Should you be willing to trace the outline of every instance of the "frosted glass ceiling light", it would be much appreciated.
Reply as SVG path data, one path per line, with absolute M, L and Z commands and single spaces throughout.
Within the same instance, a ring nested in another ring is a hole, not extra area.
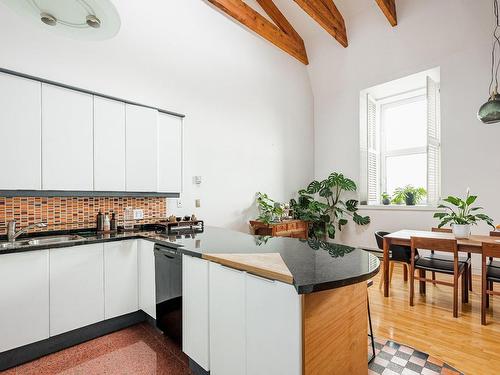
M 16 12 L 38 27 L 51 30 L 76 39 L 97 40 L 102 40 L 112 38 L 118 33 L 121 24 L 119 15 L 110 0 L 0 0 Z

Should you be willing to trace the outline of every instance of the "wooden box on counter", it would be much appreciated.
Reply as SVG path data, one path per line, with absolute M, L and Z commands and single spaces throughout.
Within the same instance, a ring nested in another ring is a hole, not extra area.
M 306 221 L 298 220 L 285 220 L 280 222 L 267 224 L 259 221 L 250 221 L 250 225 L 252 228 L 255 235 L 261 235 L 277 237 L 287 237 L 307 239 L 308 237 L 308 224 Z

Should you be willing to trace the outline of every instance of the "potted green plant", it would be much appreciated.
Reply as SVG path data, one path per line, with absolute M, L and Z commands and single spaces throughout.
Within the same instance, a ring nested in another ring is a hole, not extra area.
M 259 211 L 259 215 L 257 219 L 258 220 L 266 224 L 274 222 L 280 221 L 282 215 L 284 211 L 281 204 L 269 198 L 267 194 L 262 193 L 258 192 L 256 195 L 256 200 L 258 207 Z
M 404 187 L 400 187 L 396 188 L 393 195 L 392 202 L 396 204 L 401 204 L 404 202 L 409 206 L 415 205 L 421 202 L 423 198 L 427 195 L 427 191 L 422 187 L 415 187 L 411 185 L 407 185 Z
M 482 207 L 470 207 L 476 200 L 478 196 L 470 195 L 469 189 L 467 189 L 466 197 L 463 199 L 453 196 L 449 196 L 442 200 L 448 204 L 440 204 L 438 207 L 446 210 L 443 212 L 438 212 L 434 214 L 434 218 L 438 218 L 440 222 L 438 226 L 440 228 L 448 224 L 451 224 L 453 232 L 456 238 L 470 238 L 471 226 L 474 225 L 481 221 L 485 222 L 494 229 L 493 220 L 487 215 L 483 213 L 477 213 L 477 211 L 482 210 Z
M 354 199 L 345 200 L 341 199 L 345 192 L 353 192 L 358 189 L 354 181 L 344 176 L 340 173 L 334 172 L 329 175 L 325 180 L 311 182 L 306 189 L 300 190 L 298 200 L 293 199 L 289 202 L 296 218 L 302 220 L 309 222 L 310 227 L 309 234 L 310 236 L 318 239 L 335 238 L 336 229 L 342 230 L 342 227 L 347 224 L 349 216 L 357 225 L 366 225 L 370 223 L 370 218 L 367 216 L 362 216 L 358 214 L 358 201 Z
M 390 195 L 386 192 L 383 192 L 381 195 L 383 205 L 390 205 L 391 201 Z

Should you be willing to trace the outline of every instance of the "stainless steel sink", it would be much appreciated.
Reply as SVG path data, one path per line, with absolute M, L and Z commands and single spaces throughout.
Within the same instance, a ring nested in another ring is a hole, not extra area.
M 13 242 L 6 242 L 0 243 L 0 249 L 8 250 L 6 249 L 12 249 L 20 247 L 27 246 L 47 245 L 60 243 L 67 242 L 83 240 L 85 238 L 78 235 L 63 235 L 59 236 L 51 236 L 36 238 L 15 241 Z
M 54 236 L 42 237 L 28 240 L 28 244 L 32 246 L 39 245 L 41 245 L 54 244 L 63 242 L 76 241 L 84 239 L 84 238 L 78 235 L 63 235 L 59 236 Z

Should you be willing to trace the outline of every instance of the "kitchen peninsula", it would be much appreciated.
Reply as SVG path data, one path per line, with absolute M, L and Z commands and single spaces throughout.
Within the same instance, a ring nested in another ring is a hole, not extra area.
M 61 290 L 75 284 L 62 283 L 63 272 L 50 282 L 51 303 L 42 300 L 48 293 L 39 293 L 31 303 L 40 303 L 37 320 L 41 326 L 45 312 L 50 319 L 50 337 L 17 344 L 3 347 L 0 357 L 2 369 L 23 361 L 22 354 L 33 353 L 45 354 L 58 337 L 73 337 L 75 331 L 80 336 L 91 338 L 88 327 L 95 331 L 101 328 L 107 332 L 121 328 L 116 319 L 156 319 L 153 246 L 158 243 L 182 255 L 182 349 L 190 358 L 195 373 L 228 374 L 367 374 L 367 328 L 366 281 L 379 271 L 379 259 L 365 251 L 342 245 L 311 240 L 260 237 L 214 227 L 206 227 L 204 232 L 170 236 L 147 231 L 109 235 L 82 234 L 81 240 L 41 245 L 24 245 L 0 251 L 0 255 L 14 272 L 16 268 L 15 256 L 23 256 L 23 261 L 30 257 L 32 275 L 40 275 L 35 292 L 46 282 L 49 289 L 49 276 L 43 274 L 49 261 L 51 274 L 57 270 L 58 261 L 64 257 L 92 256 L 102 260 L 92 263 L 95 273 L 82 293 L 87 293 L 101 276 L 107 292 L 91 297 L 103 305 L 106 313 L 101 322 L 90 319 L 60 316 L 67 310 L 51 306 L 59 294 L 61 305 L 66 306 Z M 136 291 L 136 308 L 121 316 L 113 301 L 113 293 L 123 293 L 124 289 Z M 130 250 L 135 242 L 137 252 L 136 279 L 125 278 L 129 264 L 119 259 L 117 245 L 127 247 L 123 252 Z M 35 329 L 43 334 L 43 329 L 31 320 L 29 334 Z M 117 277 L 122 277 L 126 285 L 115 289 Z M 9 275 L 13 282 L 6 284 L 17 287 L 14 273 Z M 9 308 L 2 313 L 9 319 Z M 98 255 L 104 252 L 103 261 Z

